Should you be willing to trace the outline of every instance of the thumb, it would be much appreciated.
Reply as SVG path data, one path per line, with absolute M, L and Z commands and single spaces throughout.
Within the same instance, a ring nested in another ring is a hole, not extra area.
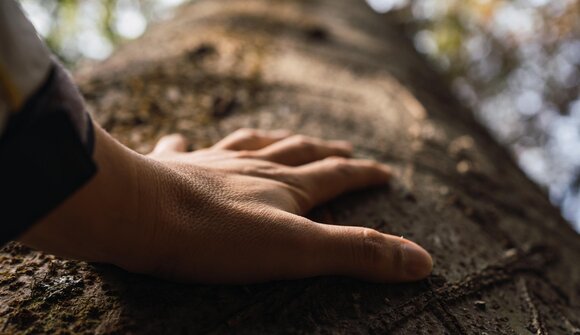
M 325 272 L 319 274 L 330 275 L 345 275 L 375 282 L 400 282 L 420 280 L 428 276 L 432 269 L 432 259 L 428 252 L 415 243 L 400 237 L 381 233 L 370 228 L 344 226 L 322 225 L 321 235 L 311 259 L 316 264 L 312 264 L 313 268 Z

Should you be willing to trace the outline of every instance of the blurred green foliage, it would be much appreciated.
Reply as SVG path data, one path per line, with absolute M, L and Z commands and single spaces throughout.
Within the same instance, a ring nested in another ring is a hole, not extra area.
M 148 23 L 168 16 L 171 9 L 184 0 L 20 0 L 23 6 L 39 32 L 44 38 L 48 46 L 69 66 L 75 66 L 79 61 L 87 59 L 102 59 L 108 56 L 116 46 L 126 40 L 137 37 L 143 33 Z
M 547 189 L 553 202 L 561 206 L 564 215 L 580 229 L 580 0 L 433 0 L 367 0 L 371 5 L 402 23 L 419 51 L 425 54 L 451 80 L 453 90 L 476 114 L 498 140 L 510 148 L 522 168 L 533 179 Z

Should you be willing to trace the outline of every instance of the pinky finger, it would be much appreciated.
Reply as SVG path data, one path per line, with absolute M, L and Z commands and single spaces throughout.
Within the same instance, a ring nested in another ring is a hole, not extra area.
M 183 135 L 177 133 L 164 136 L 158 141 L 151 153 L 153 155 L 157 155 L 169 152 L 185 152 L 187 149 L 187 141 Z

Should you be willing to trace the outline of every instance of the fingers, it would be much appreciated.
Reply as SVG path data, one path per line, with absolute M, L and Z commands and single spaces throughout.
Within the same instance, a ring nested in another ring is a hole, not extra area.
M 347 159 L 340 157 L 331 157 L 326 159 L 294 168 L 292 173 L 296 174 L 299 185 L 294 185 L 303 189 L 309 199 L 303 211 L 307 211 L 318 204 L 328 201 L 337 196 L 347 192 L 371 186 L 385 184 L 389 181 L 392 175 L 391 169 L 387 166 L 371 160 L 353 159 Z
M 297 268 L 297 273 L 306 270 L 308 276 L 325 275 L 345 275 L 375 282 L 399 282 L 420 280 L 428 276 L 432 269 L 432 259 L 428 252 L 416 244 L 403 238 L 384 234 L 370 228 L 326 225 L 320 225 L 321 231 L 317 236 L 309 236 L 312 250 L 311 255 L 305 258 L 307 269 Z
M 285 165 L 296 166 L 319 160 L 331 156 L 342 156 L 347 157 L 351 155 L 352 151 L 352 145 L 345 141 L 327 141 L 301 135 L 295 135 L 279 141 L 262 149 L 252 153 L 253 157 L 270 161 Z
M 229 135 L 211 147 L 213 148 L 227 150 L 257 150 L 290 136 L 290 132 L 285 130 L 279 130 L 269 131 L 253 129 L 240 129 Z
M 249 158 L 262 159 L 286 165 L 295 166 L 300 165 L 322 159 L 331 156 L 342 156 L 347 157 L 351 155 L 352 151 L 352 145 L 344 141 L 325 141 L 320 139 L 299 135 L 290 136 L 290 132 L 283 130 L 268 131 L 253 129 L 240 129 L 215 144 L 212 148 L 225 150 L 246 151 L 245 155 Z
M 167 135 L 162 137 L 157 143 L 155 147 L 152 152 L 152 154 L 159 154 L 167 152 L 185 152 L 187 149 L 187 141 L 183 135 L 179 134 L 173 134 Z

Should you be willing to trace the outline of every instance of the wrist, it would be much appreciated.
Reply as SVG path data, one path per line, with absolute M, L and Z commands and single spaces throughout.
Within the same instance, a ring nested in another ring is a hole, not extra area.
M 129 226 L 135 226 L 138 222 L 136 215 L 139 211 L 138 197 L 140 184 L 138 171 L 143 163 L 139 155 L 126 148 L 108 135 L 95 124 L 95 151 L 93 157 L 97 166 L 97 173 L 91 180 L 37 223 L 20 238 L 22 242 L 33 247 L 61 256 L 88 261 L 113 262 L 127 246 L 122 244 L 130 232 Z

